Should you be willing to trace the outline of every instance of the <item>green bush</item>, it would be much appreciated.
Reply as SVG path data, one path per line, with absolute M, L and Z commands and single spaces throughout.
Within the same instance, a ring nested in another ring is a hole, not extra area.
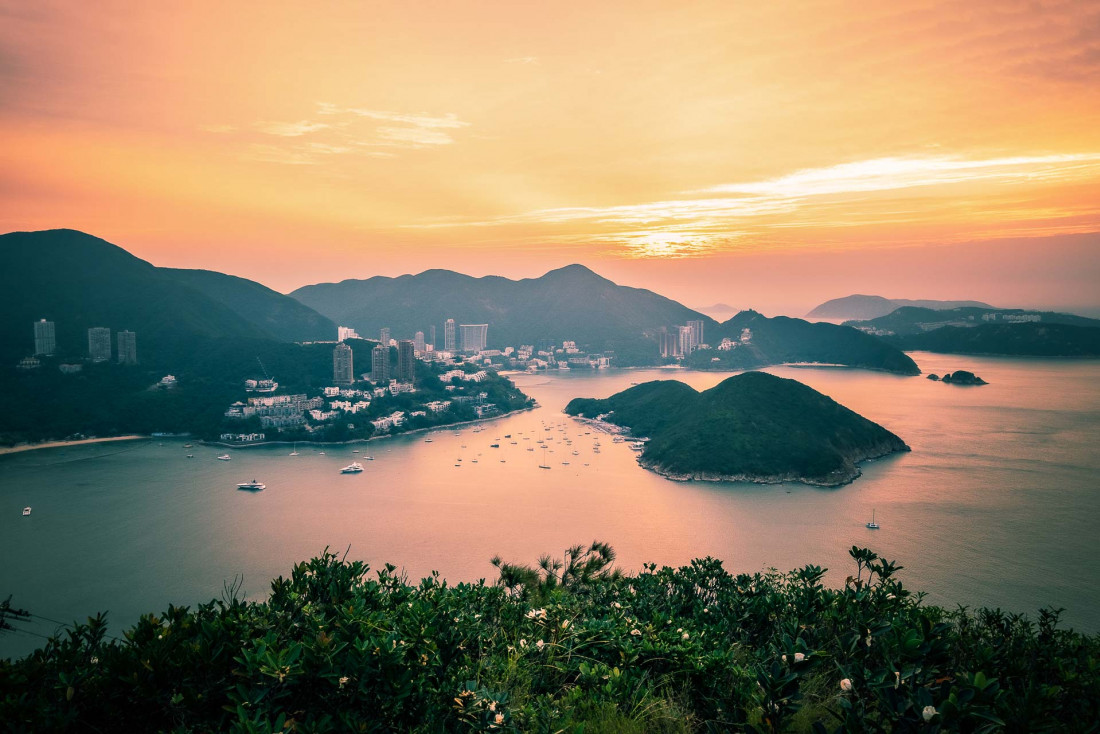
M 108 640 L 102 615 L 77 626 L 22 660 L 0 662 L 0 725 L 9 731 L 334 732 L 416 731 L 675 732 L 1095 731 L 1100 720 L 1100 639 L 1057 628 L 1058 611 L 1042 610 L 1037 622 L 996 610 L 948 610 L 924 604 L 895 578 L 899 567 L 863 549 L 851 549 L 856 571 L 839 590 L 823 586 L 824 570 L 813 565 L 787 573 L 731 575 L 710 557 L 677 569 L 649 565 L 633 576 L 615 572 L 611 547 L 595 542 L 529 567 L 493 559 L 501 574 L 497 584 L 448 584 L 434 575 L 412 584 L 389 564 L 372 576 L 361 562 L 347 562 L 327 552 L 274 581 L 267 602 L 243 602 L 231 594 L 193 609 L 172 606 L 162 616 L 147 615 L 119 641 Z

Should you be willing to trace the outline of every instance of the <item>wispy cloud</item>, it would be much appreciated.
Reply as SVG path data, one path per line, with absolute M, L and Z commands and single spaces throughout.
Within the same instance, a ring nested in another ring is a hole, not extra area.
M 452 133 L 471 125 L 453 113 L 438 114 L 412 113 L 342 106 L 323 102 L 317 104 L 318 119 L 304 119 L 292 122 L 276 121 L 262 121 L 243 129 L 230 125 L 205 125 L 200 128 L 203 132 L 219 134 L 236 134 L 233 139 L 246 143 L 244 155 L 247 159 L 291 165 L 313 165 L 336 156 L 361 156 L 379 158 L 394 158 L 397 154 L 386 149 L 424 149 L 456 143 Z M 266 136 L 288 139 L 283 143 L 276 143 Z M 258 140 L 254 137 L 257 131 L 266 137 Z
M 295 122 L 261 122 L 256 124 L 256 128 L 262 132 L 268 134 L 283 137 L 300 137 L 315 132 L 329 128 L 330 124 L 305 120 Z
M 980 199 L 993 185 L 1068 183 L 1100 179 L 1100 152 L 975 159 L 946 156 L 887 157 L 802 170 L 769 179 L 724 184 L 682 193 L 683 198 L 604 207 L 585 206 L 552 208 L 481 220 L 453 219 L 411 226 L 418 228 L 442 228 L 460 226 L 486 227 L 516 225 L 581 228 L 588 230 L 576 236 L 613 245 L 629 256 L 684 257 L 727 248 L 740 237 L 760 236 L 764 232 L 777 229 L 818 228 L 910 223 L 928 219 L 928 208 L 907 209 L 897 204 L 870 206 L 867 201 L 874 193 L 980 183 L 986 188 L 976 196 Z M 1046 219 L 1083 215 L 1079 207 L 1045 212 Z M 1100 203 L 1086 214 L 1100 214 Z

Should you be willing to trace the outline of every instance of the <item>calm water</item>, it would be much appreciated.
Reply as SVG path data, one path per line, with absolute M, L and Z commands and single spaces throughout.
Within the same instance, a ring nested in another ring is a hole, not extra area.
M 628 446 L 591 433 L 559 412 L 575 396 L 603 397 L 649 378 L 677 378 L 703 390 L 727 375 L 658 370 L 518 376 L 515 381 L 543 407 L 485 425 L 476 434 L 471 426 L 345 447 L 299 447 L 299 457 L 283 446 L 232 451 L 232 462 L 215 461 L 219 448 L 182 449 L 182 442 L 91 445 L 0 456 L 0 598 L 63 622 L 108 609 L 115 633 L 145 611 L 159 611 L 170 603 L 191 604 L 220 595 L 224 581 L 243 573 L 245 594 L 262 599 L 270 579 L 328 546 L 377 566 L 389 560 L 416 578 L 434 569 L 453 581 L 492 577 L 491 556 L 523 562 L 595 538 L 614 544 L 622 566 L 636 570 L 645 561 L 676 565 L 707 554 L 723 559 L 730 570 L 788 569 L 808 563 L 829 566 L 831 583 L 840 584 L 851 568 L 845 551 L 855 543 L 903 563 L 903 580 L 939 604 L 980 604 L 1031 612 L 1046 604 L 1066 607 L 1065 622 L 1080 629 L 1100 632 L 1100 462 L 1100 361 L 986 359 L 916 353 L 914 357 L 926 373 L 970 369 L 992 384 L 975 389 L 858 370 L 784 367 L 768 371 L 804 382 L 900 435 L 914 451 L 864 465 L 864 476 L 846 487 L 828 490 L 792 485 L 675 483 L 641 470 Z M 0 636 L 0 655 L 22 655 L 42 640 L 19 634 Z M 361 475 L 340 475 L 340 466 L 373 454 Z M 269 485 L 257 495 L 236 490 L 235 484 L 255 477 Z M 539 436 L 551 437 L 545 457 L 552 470 L 540 470 Z M 882 530 L 865 529 L 873 507 Z M 19 514 L 26 504 L 35 508 L 28 519 Z

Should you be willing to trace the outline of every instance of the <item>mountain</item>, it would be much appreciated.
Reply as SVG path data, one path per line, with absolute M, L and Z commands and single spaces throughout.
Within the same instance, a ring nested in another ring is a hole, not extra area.
M 573 399 L 564 412 L 592 419 L 604 415 L 604 420 L 629 429 L 632 435 L 649 438 L 639 460 L 642 465 L 669 478 L 717 481 L 798 482 L 831 487 L 851 481 L 860 475 L 858 462 L 909 449 L 898 436 L 801 383 L 757 371 L 736 375 L 701 393 L 679 381 L 655 381 L 629 388 L 606 399 Z
M 58 356 L 72 358 L 87 355 L 87 328 L 97 326 L 136 331 L 139 360 L 191 354 L 200 340 L 286 340 L 309 333 L 316 339 L 335 338 L 334 326 L 295 301 L 249 281 L 215 273 L 159 268 L 102 239 L 78 231 L 62 230 L 0 234 L 0 257 L 6 266 L 0 273 L 0 351 L 6 363 L 30 353 L 33 347 L 32 322 L 44 317 L 55 322 Z M 286 322 L 277 326 L 271 320 L 286 316 Z
M 558 343 L 571 339 L 590 351 L 628 350 L 651 363 L 657 360 L 656 342 L 644 337 L 644 332 L 701 319 L 706 331 L 717 327 L 717 321 L 646 289 L 620 286 L 581 265 L 571 265 L 535 278 L 516 280 L 495 276 L 477 278 L 446 270 L 429 270 L 413 276 L 379 277 L 306 286 L 289 294 L 339 324 L 355 328 L 360 334 L 372 336 L 387 326 L 395 338 L 411 338 L 415 332 L 436 325 L 438 342 L 442 342 L 444 320 L 454 318 L 457 323 L 487 323 L 489 347 L 533 344 L 543 339 Z
M 728 337 L 737 344 L 734 348 L 727 350 L 713 349 L 694 352 L 685 361 L 686 366 L 701 369 L 749 369 L 780 363 L 809 363 L 834 364 L 914 375 L 921 373 L 916 363 L 896 346 L 851 327 L 784 317 L 766 317 L 755 311 L 742 312 L 715 328 L 715 337 Z M 748 336 L 748 342 L 741 343 L 742 334 Z M 709 338 L 713 347 L 718 340 Z
M 845 325 L 883 335 L 897 335 L 902 336 L 923 333 L 947 326 L 970 327 L 986 324 L 1009 325 L 1032 322 L 1046 324 L 1061 324 L 1086 327 L 1100 327 L 1100 320 L 1070 314 L 1019 309 L 1000 309 L 967 307 L 939 310 L 916 307 L 901 307 L 887 315 L 863 321 L 846 321 Z
M 1009 324 L 997 323 L 969 327 L 945 326 L 928 332 L 886 338 L 905 349 L 945 353 L 1002 355 L 1011 356 L 1100 356 L 1100 328 L 1066 324 L 1041 322 Z
M 336 338 L 337 328 L 333 322 L 295 299 L 272 290 L 254 281 L 213 271 L 160 268 L 162 272 L 179 282 L 189 286 L 227 307 L 256 327 L 282 341 L 332 340 Z
M 819 305 L 807 314 L 807 318 L 830 319 L 856 319 L 865 320 L 887 315 L 899 307 L 910 306 L 936 310 L 966 307 L 987 308 L 991 309 L 995 307 L 978 301 L 950 301 L 928 300 L 889 299 L 875 295 L 852 295 L 845 297 L 833 299 Z

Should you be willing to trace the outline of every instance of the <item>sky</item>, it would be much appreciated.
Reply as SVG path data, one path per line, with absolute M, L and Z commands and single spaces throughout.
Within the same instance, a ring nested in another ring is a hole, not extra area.
M 653 289 L 695 307 L 717 302 L 798 316 L 822 300 L 855 292 L 910 298 L 972 298 L 1005 305 L 1100 309 L 1100 3 L 997 0 L 890 2 L 407 2 L 315 1 L 145 3 L 0 0 L 0 232 L 70 227 L 98 235 L 160 266 L 206 268 L 248 277 L 284 292 L 309 283 L 448 268 L 476 275 L 533 276 L 578 261 L 621 283 Z

